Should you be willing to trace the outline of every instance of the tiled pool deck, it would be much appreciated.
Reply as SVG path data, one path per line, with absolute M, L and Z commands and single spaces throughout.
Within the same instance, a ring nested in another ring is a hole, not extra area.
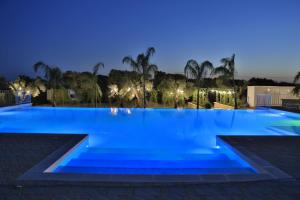
M 80 140 L 79 136 L 61 135 L 6 135 L 0 134 L 0 156 L 1 160 L 0 171 L 1 180 L 0 185 L 0 199 L 87 199 L 300 199 L 300 183 L 299 179 L 300 175 L 300 137 L 284 137 L 280 136 L 268 137 L 231 137 L 223 137 L 224 140 L 232 145 L 240 151 L 246 150 L 271 164 L 294 178 L 286 179 L 234 182 L 224 182 L 216 183 L 215 181 L 203 183 L 195 183 L 188 185 L 175 185 L 153 186 L 138 185 L 132 186 L 100 186 L 87 184 L 72 186 L 65 184 L 47 186 L 39 185 L 16 188 L 17 183 L 16 181 L 19 176 L 38 163 L 50 154 L 63 146 L 67 146 L 71 141 Z

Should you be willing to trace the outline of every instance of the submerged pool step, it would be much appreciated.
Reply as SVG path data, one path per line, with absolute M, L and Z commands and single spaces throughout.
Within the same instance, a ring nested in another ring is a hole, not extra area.
M 252 174 L 254 173 L 252 169 L 250 168 L 200 168 L 202 169 L 196 168 L 191 168 L 187 169 L 179 168 L 166 168 L 162 169 L 144 168 L 110 168 L 104 167 L 106 168 L 96 167 L 82 167 L 67 166 L 63 167 L 58 167 L 55 171 L 55 172 L 62 173 L 73 173 L 82 174 L 86 173 L 91 174 L 178 174 L 176 175 L 184 174 Z
M 228 157 L 224 154 L 167 154 L 161 153 L 153 154 L 155 153 L 141 154 L 137 153 L 137 154 L 133 153 L 129 154 L 117 153 L 107 153 L 103 154 L 99 153 L 92 153 L 87 152 L 80 154 L 77 158 L 79 159 L 84 158 L 82 159 L 95 160 L 211 160 L 220 159 L 218 160 L 224 159 L 228 159 Z
M 198 169 L 207 168 L 236 168 L 242 166 L 237 161 L 229 160 L 192 160 L 175 160 L 171 161 L 155 160 L 125 160 L 127 161 L 119 160 L 97 160 L 77 159 L 72 159 L 66 166 L 81 167 L 96 167 L 119 168 L 184 168 L 182 169 L 189 168 L 200 168 Z
M 118 153 L 129 154 L 133 153 L 135 154 L 162 153 L 173 153 L 171 154 L 178 153 L 185 153 L 212 154 L 216 153 L 220 151 L 220 149 L 208 148 L 200 148 L 192 150 L 186 150 L 178 148 L 166 148 L 164 149 L 160 148 L 154 149 L 156 148 L 105 148 L 101 147 L 101 148 L 92 147 L 88 147 L 86 150 L 91 153 Z

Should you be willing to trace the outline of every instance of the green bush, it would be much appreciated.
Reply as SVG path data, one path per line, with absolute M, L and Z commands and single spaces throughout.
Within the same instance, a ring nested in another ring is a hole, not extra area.
M 206 102 L 204 105 L 205 108 L 207 109 L 211 109 L 212 108 L 212 104 L 210 102 Z

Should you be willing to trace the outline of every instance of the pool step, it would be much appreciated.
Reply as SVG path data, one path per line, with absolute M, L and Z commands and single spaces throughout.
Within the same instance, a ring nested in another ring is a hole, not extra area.
M 116 153 L 92 153 L 88 151 L 83 153 L 78 156 L 78 159 L 82 158 L 90 160 L 213 160 L 217 159 L 219 160 L 226 159 L 230 159 L 224 154 L 219 153 L 211 154 L 205 154 L 189 153 L 191 154 L 185 153 L 178 154 L 174 153 L 143 153 L 143 154 L 138 152 L 134 153 L 126 153 L 122 152 Z
M 96 167 L 119 168 L 180 168 L 184 169 L 189 168 L 200 168 L 198 169 L 207 168 L 236 168 L 242 166 L 237 161 L 229 160 L 193 160 L 187 161 L 189 160 L 179 161 L 180 160 L 174 161 L 151 160 L 129 160 L 125 161 L 119 160 L 97 160 L 77 159 L 73 159 L 69 162 L 68 162 L 67 166 L 80 167 Z
M 201 148 L 190 150 L 186 150 L 179 148 L 168 148 L 164 149 L 158 148 L 159 149 L 149 148 L 151 149 L 145 148 L 104 148 L 88 147 L 87 150 L 88 152 L 93 153 L 119 153 L 128 154 L 132 153 L 137 154 L 160 153 L 158 154 L 165 153 L 173 154 L 176 153 L 185 153 L 212 154 L 216 153 L 220 151 L 220 149 L 208 148 Z
M 92 174 L 253 174 L 253 173 L 252 169 L 248 168 L 200 168 L 202 169 L 196 168 L 183 169 L 181 168 L 166 168 L 162 169 L 144 168 L 110 168 L 104 167 L 106 168 L 96 167 L 80 167 L 70 166 L 66 166 L 64 167 L 58 167 L 55 171 L 55 172 L 64 173 L 72 173 L 85 174 L 83 173 Z

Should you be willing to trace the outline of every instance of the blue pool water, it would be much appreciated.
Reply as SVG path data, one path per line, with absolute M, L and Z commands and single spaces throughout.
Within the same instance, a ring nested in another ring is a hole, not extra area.
M 235 152 L 232 148 L 217 139 L 216 135 L 298 135 L 300 131 L 300 116 L 296 114 L 269 109 L 259 110 L 200 110 L 184 109 L 180 110 L 172 109 L 119 109 L 67 108 L 26 107 L 12 110 L 0 111 L 0 133 L 71 133 L 76 134 L 85 133 L 89 136 L 70 153 L 64 156 L 61 162 L 51 168 L 51 172 L 62 173 L 90 173 L 113 174 L 194 174 L 255 173 L 255 169 L 239 156 Z

